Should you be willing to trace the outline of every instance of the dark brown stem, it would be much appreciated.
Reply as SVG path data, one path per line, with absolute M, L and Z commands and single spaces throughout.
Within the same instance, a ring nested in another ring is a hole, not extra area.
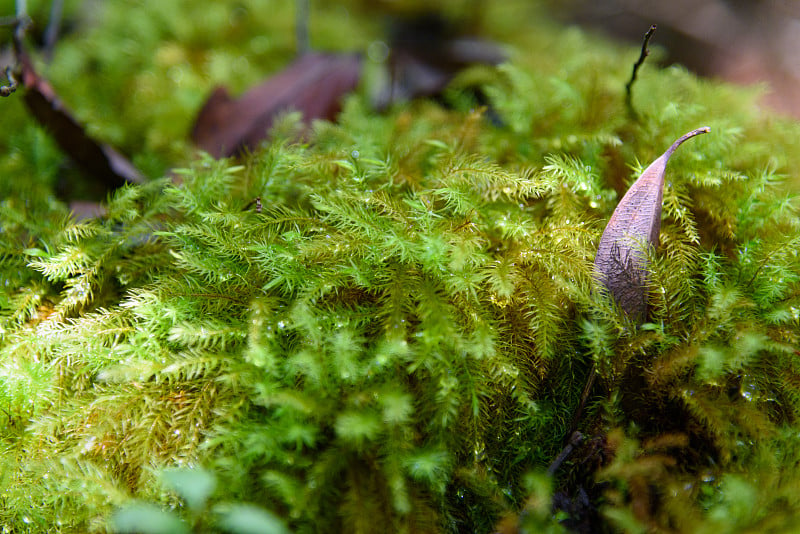
M 570 430 L 574 433 L 582 414 L 584 408 L 595 382 L 597 374 L 596 363 L 592 365 L 592 366 L 589 372 L 589 376 L 585 385 L 578 405 L 572 419 Z
M 14 56 L 14 60 L 17 66 L 7 66 L 5 70 L 5 75 L 9 83 L 0 87 L 0 97 L 7 97 L 14 93 L 19 85 L 19 66 L 21 50 L 21 43 L 30 20 L 25 13 L 25 8 L 24 3 L 17 5 L 18 15 L 8 20 L 8 24 L 14 24 L 13 40 Z M 3 20 L 3 26 L 7 22 Z
M 577 445 L 580 444 L 583 439 L 583 435 L 578 431 L 574 431 L 571 435 L 568 443 L 547 469 L 547 474 L 551 477 L 560 466 L 572 452 Z
M 649 53 L 648 45 L 650 40 L 657 27 L 654 23 L 646 33 L 644 37 L 640 55 L 633 67 L 631 78 L 626 85 L 626 91 L 625 104 L 631 118 L 637 119 L 638 117 L 632 103 L 632 87 L 637 77 L 638 70 L 644 62 Z

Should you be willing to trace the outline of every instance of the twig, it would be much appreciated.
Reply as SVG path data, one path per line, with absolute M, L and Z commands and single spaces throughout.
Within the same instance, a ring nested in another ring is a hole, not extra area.
M 52 0 L 48 24 L 44 34 L 44 54 L 48 61 L 52 58 L 54 47 L 57 40 L 62 18 L 63 4 L 63 0 Z
M 637 77 L 638 70 L 644 62 L 649 53 L 648 45 L 650 40 L 657 27 L 654 23 L 649 29 L 644 36 L 640 55 L 633 67 L 631 78 L 626 85 L 626 94 L 625 101 L 626 107 L 631 118 L 636 119 L 637 115 L 632 103 L 632 87 Z
M 21 48 L 21 43 L 30 21 L 25 12 L 26 8 L 24 0 L 17 3 L 17 14 L 14 18 L 9 18 L 8 22 L 14 25 L 13 38 L 14 56 L 14 60 L 17 66 L 6 66 L 5 71 L 5 75 L 9 83 L 5 85 L 0 86 L 0 97 L 7 97 L 14 93 L 19 85 L 18 75 L 19 77 L 18 67 Z M 2 25 L 6 25 L 7 19 L 2 19 Z
M 30 20 L 27 9 L 27 0 L 16 0 L 15 5 L 15 14 L 17 21 L 13 36 L 14 46 L 15 52 L 18 58 L 20 53 L 21 43 L 25 35 Z
M 20 56 L 22 53 L 23 43 L 27 30 L 31 23 L 31 20 L 25 11 L 24 2 L 21 2 L 22 6 L 18 5 L 17 10 L 17 16 L 15 17 L 14 26 L 15 26 L 12 38 L 14 53 L 16 60 L 19 61 Z
M 592 365 L 592 366 L 589 372 L 589 376 L 582 392 L 580 400 L 573 417 L 570 428 L 574 431 L 577 426 L 582 414 L 584 408 L 595 382 L 597 375 L 596 363 Z
M 7 97 L 16 91 L 18 86 L 18 82 L 14 75 L 12 66 L 8 66 L 5 70 L 5 74 L 10 84 L 6 85 L 0 86 L 0 97 Z
M 21 18 L 27 17 L 27 0 L 16 0 L 15 4 L 16 10 L 16 15 L 18 19 L 23 19 Z
M 574 431 L 571 435 L 568 443 L 547 469 L 547 474 L 551 477 L 560 466 L 572 452 L 576 446 L 582 442 L 583 436 L 580 432 Z

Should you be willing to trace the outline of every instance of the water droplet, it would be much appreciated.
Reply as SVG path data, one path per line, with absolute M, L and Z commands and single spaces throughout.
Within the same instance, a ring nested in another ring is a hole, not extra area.
M 167 76 L 177 85 L 181 85 L 185 73 L 185 69 L 180 66 L 174 66 L 169 68 L 167 72 Z
M 81 300 L 86 299 L 90 291 L 90 285 L 86 279 L 82 278 L 74 285 L 72 289 L 72 293 L 77 299 Z
M 387 43 L 377 40 L 379 41 L 374 41 L 369 44 L 367 50 L 367 55 L 371 61 L 378 63 L 382 63 L 388 58 L 389 50 Z
M 269 37 L 263 35 L 253 38 L 249 43 L 251 51 L 255 54 L 260 54 L 264 53 L 268 51 L 271 45 Z
M 758 391 L 757 385 L 753 382 L 749 382 L 742 385 L 740 389 L 740 393 L 742 397 L 749 401 L 756 399 Z

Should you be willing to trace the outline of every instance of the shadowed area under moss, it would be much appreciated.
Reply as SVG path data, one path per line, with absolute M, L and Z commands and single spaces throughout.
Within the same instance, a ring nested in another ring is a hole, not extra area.
M 336 122 L 316 122 L 299 143 L 300 116 L 288 112 L 275 123 L 269 142 L 238 161 L 195 155 L 185 139 L 195 114 L 214 85 L 223 82 L 240 92 L 293 59 L 293 10 L 289 2 L 217 2 L 200 10 L 188 1 L 104 2 L 92 18 L 68 1 L 67 18 L 81 29 L 60 40 L 46 75 L 92 133 L 124 150 L 150 178 L 147 184 L 121 187 L 110 196 L 105 218 L 74 221 L 58 195 L 59 183 L 81 179 L 13 96 L 2 101 L 0 215 L 0 523 L 14 532 L 103 532 L 117 507 L 181 522 L 188 530 L 245 532 L 242 521 L 256 517 L 293 532 L 378 532 L 605 531 L 704 532 L 785 531 L 799 519 L 800 269 L 797 206 L 800 125 L 757 111 L 754 92 L 697 79 L 678 67 L 642 66 L 632 100 L 641 120 L 632 123 L 625 107 L 625 85 L 638 52 L 552 22 L 531 2 L 447 2 L 450 15 L 483 9 L 479 32 L 508 46 L 510 60 L 497 68 L 477 67 L 461 73 L 438 102 L 419 100 L 376 113 L 370 105 L 370 82 L 347 98 Z M 602 229 L 631 182 L 680 135 L 702 123 L 712 130 L 674 154 L 667 169 L 659 249 L 648 256 L 649 315 L 644 326 L 635 327 L 595 286 L 591 269 Z M 311 43 L 320 50 L 361 51 L 384 38 L 374 5 L 312 2 Z M 575 429 L 585 436 L 551 477 L 545 473 Z M 476 82 L 487 100 L 483 107 L 465 87 Z M 577 418 L 585 385 L 594 372 L 597 377 Z M 182 183 L 160 177 L 170 168 Z M 195 480 L 208 489 L 188 492 Z

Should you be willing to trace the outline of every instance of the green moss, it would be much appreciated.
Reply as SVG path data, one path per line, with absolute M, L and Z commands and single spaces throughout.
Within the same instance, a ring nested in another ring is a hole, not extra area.
M 0 299 L 0 522 L 15 532 L 104 531 L 115 507 L 146 499 L 172 510 L 168 516 L 140 504 L 119 517 L 176 517 L 199 532 L 259 520 L 298 532 L 490 532 L 500 520 L 541 532 L 562 530 L 548 503 L 585 492 L 590 503 L 569 520 L 591 520 L 594 529 L 706 531 L 777 530 L 797 520 L 800 398 L 797 185 L 800 168 L 799 125 L 756 111 L 755 92 L 696 79 L 682 69 L 644 64 L 633 99 L 642 121 L 630 122 L 624 106 L 624 86 L 638 52 L 551 22 L 530 2 L 489 3 L 482 18 L 485 33 L 508 43 L 512 59 L 494 72 L 479 68 L 463 75 L 446 95 L 455 110 L 426 100 L 403 104 L 380 116 L 369 108 L 368 88 L 348 97 L 337 123 L 317 122 L 304 143 L 293 141 L 298 114 L 285 114 L 262 149 L 239 162 L 193 157 L 185 137 L 197 108 L 216 82 L 239 91 L 288 63 L 294 48 L 291 3 L 239 2 L 196 9 L 187 3 L 162 1 L 104 3 L 89 25 L 61 41 L 45 74 L 93 133 L 122 147 L 150 174 L 151 182 L 115 191 L 103 220 L 74 221 L 55 193 L 66 163 L 49 138 L 28 118 L 16 96 L 3 101 L 0 226 Z M 674 156 L 667 171 L 661 248 L 651 260 L 651 319 L 638 330 L 593 288 L 591 272 L 598 236 L 624 190 L 677 136 L 704 124 L 713 130 Z M 322 49 L 363 49 L 380 34 L 371 8 L 353 1 L 345 6 L 315 5 L 311 40 Z M 543 475 L 575 425 L 587 438 L 552 477 Z M 470 97 L 456 89 L 467 79 L 481 79 L 491 110 L 469 109 Z M 200 497 L 174 481 L 195 479 L 158 474 L 176 466 L 196 475 L 206 489 Z M 593 368 L 599 375 L 579 420 L 572 421 Z M 176 166 L 181 185 L 157 177 Z M 248 206 L 256 196 L 265 206 L 260 213 Z

